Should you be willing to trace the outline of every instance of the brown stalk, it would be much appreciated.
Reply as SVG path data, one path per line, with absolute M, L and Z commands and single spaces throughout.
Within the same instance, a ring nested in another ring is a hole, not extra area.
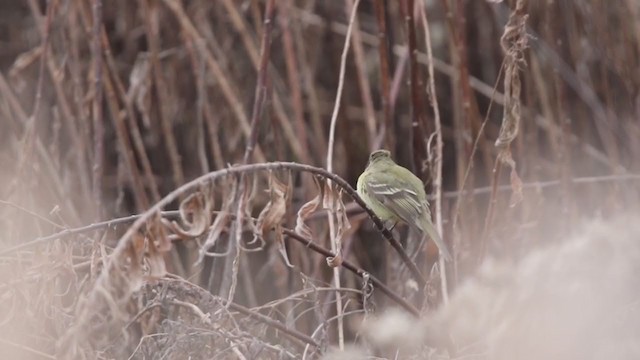
M 429 149 L 429 157 L 432 168 L 433 188 L 432 192 L 436 200 L 433 202 L 432 213 L 435 219 L 436 228 L 439 234 L 444 238 L 443 225 L 442 205 L 443 149 L 442 125 L 434 76 L 433 58 L 428 18 L 425 10 L 425 6 L 419 6 L 419 12 L 424 31 L 425 45 L 427 51 L 428 61 L 428 91 L 430 102 L 433 107 L 436 142 L 435 149 Z M 440 256 L 439 259 L 441 291 L 444 305 L 448 304 L 448 293 L 447 270 L 444 258 Z M 455 250 L 452 254 L 455 268 Z M 425 253 L 429 249 L 425 246 Z
M 266 8 L 264 16 L 264 30 L 261 47 L 260 56 L 260 62 L 255 93 L 253 108 L 253 112 L 251 120 L 251 129 L 250 136 L 245 149 L 243 160 L 243 164 L 247 164 L 256 144 L 259 122 L 262 118 L 267 89 L 267 81 L 271 42 L 271 34 L 273 26 L 274 10 L 274 0 L 267 0 Z
M 71 222 L 76 223 L 82 223 L 82 218 L 66 192 L 64 184 L 57 167 L 51 155 L 42 142 L 40 138 L 36 138 L 34 143 L 35 149 L 39 157 L 39 163 L 44 165 L 49 181 L 46 185 L 51 187 L 53 191 L 56 195 L 60 202 L 64 204 L 70 215 L 73 218 Z M 0 93 L 18 117 L 10 117 L 15 128 L 19 128 L 24 124 L 28 124 L 28 116 L 10 87 L 3 75 L 0 72 Z M 3 197 L 8 198 L 11 189 L 3 193 Z
M 336 33 L 345 35 L 348 27 L 343 23 L 326 21 L 318 16 L 295 7 L 293 14 L 302 20 L 306 24 L 322 28 L 327 28 Z M 503 104 L 502 94 L 492 92 L 493 87 L 476 77 L 469 75 L 469 86 L 479 94 L 491 99 L 498 104 Z M 435 57 L 433 60 L 434 69 L 443 74 L 454 79 L 457 78 L 457 67 L 449 64 Z M 376 35 L 362 32 L 363 43 L 372 46 L 379 46 L 379 40 Z M 406 54 L 407 47 L 403 45 L 394 45 L 391 49 L 393 54 L 402 59 Z M 427 55 L 422 52 L 418 52 L 418 62 L 427 66 L 428 62 Z M 390 112 L 393 114 L 393 107 Z
M 105 56 L 107 61 L 108 71 L 113 74 L 112 79 L 118 94 L 125 107 L 127 122 L 127 128 L 143 170 L 144 172 L 144 178 L 146 185 L 150 190 L 153 202 L 159 201 L 160 197 L 159 188 L 147 153 L 137 121 L 137 117 L 133 108 L 132 99 L 128 96 L 123 83 L 117 75 L 117 69 L 107 34 L 103 27 L 102 34 L 103 47 Z M 143 180 L 136 178 L 140 175 L 132 175 L 132 182 L 138 182 Z M 132 155 L 131 161 L 132 166 L 135 166 L 134 156 Z M 132 144 L 128 144 L 126 149 L 130 149 Z
M 370 92 L 371 87 L 364 66 L 366 63 L 360 29 L 359 23 L 357 17 L 353 20 L 353 30 L 351 40 L 353 48 L 353 57 L 360 93 L 365 111 L 365 122 L 368 133 L 368 142 L 370 150 L 374 150 L 379 147 L 375 143 L 377 132 L 376 117 L 372 97 Z M 354 4 L 352 0 L 345 0 L 345 11 L 348 16 L 351 12 Z
M 79 6 L 72 6 L 69 12 L 69 22 L 68 26 L 69 40 L 69 54 L 68 66 L 73 84 L 73 92 L 72 99 L 76 105 L 76 114 L 72 118 L 65 108 L 69 105 L 62 102 L 66 100 L 62 92 L 58 90 L 60 79 L 52 76 L 56 89 L 56 94 L 61 93 L 62 96 L 58 95 L 58 102 L 60 103 L 68 133 L 74 144 L 76 160 L 81 189 L 86 199 L 91 198 L 91 173 L 88 160 L 90 151 L 87 142 L 90 137 L 90 133 L 86 119 L 90 119 L 90 111 L 84 104 L 83 97 L 89 91 L 83 73 L 83 58 L 81 49 L 91 37 L 90 33 L 91 29 L 86 25 L 90 23 L 91 13 L 83 11 L 84 3 Z
M 505 105 L 503 111 L 503 118 L 498 139 L 495 144 L 499 151 L 493 170 L 492 191 L 488 210 L 485 219 L 480 246 L 480 254 L 478 262 L 482 261 L 486 253 L 487 243 L 491 229 L 497 201 L 497 188 L 503 163 L 511 168 L 511 184 L 513 188 L 513 194 L 521 197 L 522 186 L 515 167 L 515 162 L 512 158 L 510 145 L 518 135 L 521 118 L 521 94 L 520 67 L 524 62 L 523 53 L 527 46 L 526 22 L 528 16 L 526 12 L 527 0 L 518 0 L 510 16 L 500 41 L 502 49 L 505 54 L 505 77 L 504 81 L 505 95 Z
M 112 114 L 112 121 L 122 152 L 129 179 L 133 187 L 133 194 L 137 208 L 141 211 L 148 208 L 150 204 L 142 178 L 137 167 L 135 157 L 129 135 L 134 139 L 134 143 L 138 142 L 137 149 L 142 149 L 139 154 L 146 172 L 151 172 L 149 161 L 136 124 L 133 111 L 124 94 L 123 86 L 117 75 L 116 68 L 106 32 L 102 26 L 99 33 L 101 44 L 101 56 L 105 56 L 107 68 L 101 69 L 101 73 L 105 72 L 106 76 L 101 76 L 101 83 L 106 93 L 106 98 L 110 113 Z M 95 27 L 95 17 L 91 18 L 88 13 L 81 13 L 86 29 L 92 28 L 92 35 L 94 35 Z M 151 185 L 154 202 L 158 200 L 159 196 L 155 179 L 147 175 L 147 179 Z M 117 101 L 116 90 L 117 89 L 125 105 L 126 115 L 123 115 Z M 129 127 L 124 121 L 126 116 L 134 120 L 129 122 Z M 131 126 L 132 121 L 136 126 Z
M 104 147 L 104 143 L 105 133 L 103 115 L 103 62 L 101 34 L 102 24 L 102 0 L 93 0 L 93 9 L 92 13 L 93 17 L 92 42 L 93 76 L 92 88 L 93 94 L 92 113 L 93 111 L 93 139 L 94 143 L 93 160 L 93 175 L 92 190 L 98 219 L 102 218 L 104 213 L 102 201 L 103 196 L 102 183 L 104 175 L 104 164 L 105 160 Z
M 204 59 L 202 59 L 197 55 L 201 53 L 197 48 L 199 45 L 194 43 L 191 38 L 183 35 L 187 51 L 188 51 L 192 65 L 194 79 L 196 80 L 197 85 L 198 97 L 197 102 L 198 116 L 204 116 L 205 125 L 209 140 L 210 153 L 217 169 L 225 167 L 225 162 L 224 162 L 218 134 L 219 120 L 214 117 L 207 95 L 207 88 L 205 82 L 207 75 Z M 201 63 L 199 63 L 199 58 Z
M 381 86 L 381 100 L 384 118 L 383 125 L 383 131 L 385 134 L 385 148 L 390 149 L 395 149 L 395 133 L 393 130 L 393 121 L 391 109 L 390 78 L 389 43 L 387 36 L 386 11 L 386 0 L 374 0 L 374 7 L 378 29 L 378 49 L 380 66 Z
M 89 139 L 89 133 L 83 134 L 77 129 L 85 127 L 81 124 L 75 124 L 78 122 L 83 123 L 73 114 L 70 103 L 65 93 L 62 78 L 58 75 L 60 71 L 59 67 L 55 64 L 55 60 L 50 56 L 45 56 L 48 72 L 54 87 L 59 107 L 62 113 L 62 118 L 65 122 L 65 126 L 73 142 L 76 149 L 74 155 L 83 196 L 88 199 L 91 197 L 91 181 L 89 178 L 90 173 L 87 160 L 88 145 L 86 144 L 84 135 Z M 42 37 L 47 36 L 45 31 L 46 25 L 46 20 L 39 13 L 37 4 L 33 1 L 29 2 L 30 7 L 40 33 Z M 78 105 L 79 111 L 83 106 Z
M 454 86 L 457 90 L 457 94 L 459 101 L 456 105 L 456 109 L 460 110 L 459 126 L 461 126 L 460 134 L 466 134 L 467 135 L 459 138 L 460 143 L 460 150 L 464 149 L 461 156 L 462 163 L 458 166 L 458 170 L 464 169 L 467 161 L 471 162 L 474 160 L 468 157 L 471 151 L 471 140 L 474 129 L 478 130 L 481 126 L 477 102 L 471 88 L 471 77 L 469 73 L 469 63 L 466 34 L 467 24 L 465 12 L 465 4 L 460 0 L 451 0 L 453 4 L 453 9 L 449 8 L 448 0 L 442 0 L 443 7 L 447 14 L 447 24 L 451 35 L 452 45 L 451 53 L 454 60 L 454 79 L 459 81 Z M 486 169 L 491 162 L 492 150 L 490 144 L 484 136 L 480 136 L 479 138 Z M 458 180 L 461 180 L 462 172 L 458 172 Z M 473 174 L 471 174 L 473 183 Z
M 428 156 L 426 145 L 428 126 L 428 122 L 426 110 L 424 103 L 426 98 L 423 92 L 424 85 L 417 59 L 418 50 L 417 45 L 414 15 L 414 0 L 401 0 L 401 11 L 404 18 L 407 37 L 409 56 L 410 86 L 411 90 L 412 132 L 411 136 L 413 147 L 413 165 L 420 178 L 425 179 L 425 170 L 423 164 L 423 160 Z
M 311 159 L 302 144 L 286 111 L 282 100 L 277 91 L 273 91 L 273 103 L 276 116 L 278 123 L 282 128 L 284 134 L 296 157 L 307 163 L 311 163 Z M 223 3 L 226 9 L 231 16 L 232 22 L 236 30 L 240 33 L 243 43 L 256 70 L 259 75 L 261 66 L 257 50 L 252 37 L 249 32 L 246 22 L 244 21 L 237 8 L 231 0 L 225 0 Z M 275 72 L 273 76 L 275 79 Z
M 142 1 L 146 34 L 149 44 L 151 65 L 157 98 L 158 106 L 157 114 L 168 154 L 173 175 L 173 180 L 176 185 L 184 183 L 185 179 L 182 167 L 181 159 L 174 134 L 172 124 L 173 115 L 170 110 L 169 105 L 170 103 L 168 89 L 159 56 L 160 50 L 160 30 L 158 4 L 155 1 L 149 0 Z
M 150 203 L 144 186 L 143 179 L 140 174 L 135 161 L 135 157 L 129 136 L 129 129 L 125 121 L 125 114 L 121 112 L 117 102 L 114 86 L 108 76 L 103 80 L 106 93 L 106 97 L 110 112 L 112 115 L 112 122 L 117 134 L 118 142 L 121 148 L 121 154 L 123 158 L 133 190 L 133 196 L 135 200 L 136 207 L 139 211 L 143 211 L 149 207 Z
M 328 140 L 325 134 L 326 132 L 321 113 L 320 98 L 317 89 L 317 84 L 312 69 L 303 37 L 301 28 L 299 24 L 293 22 L 293 29 L 295 41 L 298 45 L 297 49 L 300 62 L 301 73 L 304 87 L 304 91 L 307 97 L 308 109 L 311 121 L 311 126 L 314 136 L 309 138 L 315 152 L 319 154 L 326 154 L 327 150 L 327 145 Z M 321 156 L 320 165 L 325 161 Z
M 242 102 L 239 98 L 231 82 L 226 73 L 208 48 L 204 44 L 201 48 L 202 52 L 201 56 L 205 58 L 207 64 L 212 74 L 216 79 L 222 93 L 228 105 L 230 106 L 239 122 L 239 124 L 245 137 L 249 139 L 251 131 L 250 124 L 243 107 Z M 200 43 L 202 38 L 190 19 L 186 14 L 184 8 L 179 0 L 164 0 L 164 2 L 177 18 L 181 26 L 181 30 L 196 43 Z M 261 162 L 267 161 L 264 155 L 258 147 L 256 150 L 256 161 Z
M 190 39 L 183 36 L 186 49 L 189 55 L 194 82 L 196 83 L 197 94 L 196 105 L 197 143 L 197 152 L 202 173 L 210 172 L 210 166 L 207 154 L 205 135 L 208 127 L 205 123 L 205 119 L 209 114 L 205 115 L 205 104 L 207 101 L 207 97 L 205 81 L 207 75 L 206 70 L 205 63 L 196 56 L 196 52 L 193 47 L 193 43 Z M 210 136 L 209 143 L 213 144 L 217 137 Z M 210 155 L 214 156 L 213 147 Z
M 294 41 L 291 28 L 291 19 L 289 15 L 289 10 L 291 6 L 291 0 L 288 0 L 278 3 L 279 13 L 279 23 L 282 33 L 282 42 L 284 50 L 284 58 L 287 70 L 287 74 L 288 84 L 292 95 L 291 103 L 293 110 L 297 133 L 300 144 L 303 150 L 308 153 L 309 152 L 304 114 L 304 109 L 300 84 L 302 82 L 299 70 Z
M 44 25 L 38 27 L 42 28 L 41 33 L 42 40 L 40 45 L 42 49 L 39 66 L 37 82 L 33 108 L 31 114 L 27 119 L 26 127 L 23 136 L 23 142 L 16 174 L 13 180 L 10 184 L 7 193 L 11 196 L 22 180 L 26 165 L 31 162 L 33 151 L 35 138 L 37 138 L 36 127 L 40 113 L 45 67 L 49 47 L 50 29 L 55 5 L 48 1 L 46 8 L 46 16 Z M 31 1 L 32 12 L 37 15 L 39 6 L 33 1 Z
M 243 164 L 249 163 L 250 158 L 256 145 L 257 141 L 259 123 L 263 118 L 262 116 L 267 89 L 268 66 L 269 62 L 271 43 L 271 34 L 273 26 L 274 13 L 275 5 L 274 0 L 268 0 L 266 6 L 264 17 L 264 30 L 261 47 L 260 56 L 260 65 L 258 73 L 252 114 L 250 135 L 247 142 L 243 159 Z M 240 246 L 235 242 L 240 241 L 242 229 L 244 210 L 244 203 L 246 200 L 246 191 L 247 179 L 244 173 L 239 177 L 239 185 L 234 202 L 235 206 L 236 220 L 232 227 L 232 234 L 235 228 L 235 241 L 228 241 L 228 251 L 234 256 L 227 256 L 224 260 L 222 280 L 223 282 L 221 287 L 223 296 L 232 301 L 235 294 L 235 289 L 240 259 Z

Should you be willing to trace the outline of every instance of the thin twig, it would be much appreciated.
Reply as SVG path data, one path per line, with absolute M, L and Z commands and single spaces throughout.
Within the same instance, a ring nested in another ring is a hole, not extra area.
M 253 319 L 276 329 L 293 338 L 302 342 L 302 344 L 308 344 L 316 347 L 320 347 L 317 341 L 307 335 L 288 327 L 280 322 L 273 319 L 253 309 L 247 308 L 241 305 L 216 296 L 211 294 L 204 289 L 195 285 L 192 283 L 180 278 L 175 279 L 164 279 L 161 281 L 177 283 L 180 286 L 186 286 L 197 293 L 202 298 L 209 297 L 212 301 L 208 303 L 218 302 L 232 310 L 236 311 Z M 203 309 L 207 310 L 211 313 L 211 309 Z M 204 313 L 201 310 L 200 313 Z
M 255 95 L 252 113 L 250 135 L 247 141 L 243 158 L 243 164 L 248 164 L 257 142 L 258 129 L 262 116 L 267 88 L 268 67 L 271 44 L 271 34 L 273 26 L 274 9 L 275 7 L 274 0 L 268 0 L 264 16 L 264 30 L 262 36 L 262 41 L 260 55 L 260 64 L 255 91 Z M 241 238 L 244 210 L 244 202 L 247 201 L 246 196 L 246 189 L 247 179 L 244 173 L 240 175 L 238 189 L 234 201 L 236 220 L 233 224 L 232 233 L 235 237 L 235 241 L 229 241 L 227 250 L 233 255 L 225 257 L 223 270 L 222 287 L 222 295 L 227 298 L 230 303 L 233 300 L 237 283 L 237 277 L 241 255 L 239 242 Z
M 372 284 L 391 299 L 410 313 L 415 316 L 419 316 L 419 311 L 414 306 L 410 304 L 398 295 L 392 290 L 388 288 L 385 284 L 365 270 L 359 268 L 347 260 L 342 260 L 341 266 L 362 278 L 365 274 L 369 274 L 369 278 Z M 336 253 L 322 247 L 316 244 L 310 239 L 308 239 L 289 229 L 283 229 L 284 234 L 306 246 L 316 252 L 326 257 L 335 257 Z
M 443 165 L 442 161 L 443 155 L 443 147 L 442 126 L 434 77 L 433 57 L 429 26 L 426 10 L 426 4 L 420 7 L 420 16 L 424 31 L 428 60 L 428 75 L 429 73 L 428 85 L 430 100 L 434 113 L 435 132 L 436 140 L 435 154 L 433 158 L 432 192 L 434 195 L 434 206 L 432 212 L 434 214 L 437 231 L 441 236 L 444 242 L 442 207 L 442 179 Z M 443 303 L 448 305 L 448 290 L 445 259 L 439 255 L 440 278 Z M 453 260 L 455 263 L 455 252 L 452 252 Z
M 333 156 L 337 118 L 339 113 L 342 95 L 346 65 L 346 61 L 348 53 L 352 30 L 356 17 L 358 6 L 361 0 L 356 0 L 351 11 L 347 33 L 341 57 L 340 69 L 338 87 L 336 93 L 336 98 L 331 119 L 329 137 L 327 156 L 327 171 L 331 173 L 333 170 Z M 344 334 L 342 312 L 342 301 L 340 296 L 336 296 L 336 309 L 338 317 L 338 340 L 340 349 L 344 350 Z M 331 247 L 334 253 L 340 254 L 341 250 L 337 246 L 337 242 L 335 236 L 335 229 L 334 218 L 330 212 L 328 218 L 330 233 Z M 339 267 L 333 267 L 334 287 L 341 288 Z M 331 183 L 329 183 L 329 188 L 331 188 Z
M 365 67 L 366 62 L 362 39 L 361 38 L 361 32 L 357 17 L 354 16 L 353 23 L 348 25 L 354 29 L 350 39 L 352 43 L 355 68 L 362 101 L 365 112 L 365 123 L 368 134 L 368 143 L 370 151 L 377 149 L 375 142 L 377 135 L 376 117 L 371 92 L 371 87 Z M 345 0 L 345 10 L 348 15 L 353 10 L 353 0 Z
M 264 18 L 264 30 L 260 54 L 260 65 L 258 73 L 258 78 L 255 91 L 255 95 L 251 120 L 251 129 L 250 136 L 245 149 L 243 160 L 243 164 L 247 164 L 257 142 L 258 125 L 262 118 L 267 89 L 267 84 L 268 68 L 271 44 L 271 34 L 273 26 L 274 6 L 274 0 L 268 0 L 266 6 Z
M 298 66 L 298 62 L 296 55 L 295 45 L 291 28 L 291 19 L 289 15 L 289 10 L 292 5 L 290 0 L 285 0 L 278 3 L 279 13 L 279 23 L 282 33 L 282 44 L 284 52 L 284 57 L 287 73 L 287 78 L 291 93 L 291 105 L 293 109 L 297 135 L 301 146 L 307 153 L 309 153 L 303 103 L 300 85 L 302 82 Z
M 346 67 L 346 61 L 350 44 L 350 42 L 352 27 L 360 0 L 356 0 L 350 17 L 349 24 L 341 57 L 338 86 L 333 110 L 330 123 L 329 140 L 327 155 L 327 170 L 332 173 L 333 169 L 333 159 L 335 136 L 335 130 L 337 122 L 337 118 L 340 110 L 341 101 L 344 84 L 344 80 Z

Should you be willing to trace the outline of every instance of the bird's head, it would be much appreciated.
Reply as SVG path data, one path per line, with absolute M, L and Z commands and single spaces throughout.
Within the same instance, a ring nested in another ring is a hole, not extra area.
M 386 150 L 376 150 L 370 154 L 369 161 L 369 165 L 380 161 L 391 160 L 391 156 L 390 151 Z

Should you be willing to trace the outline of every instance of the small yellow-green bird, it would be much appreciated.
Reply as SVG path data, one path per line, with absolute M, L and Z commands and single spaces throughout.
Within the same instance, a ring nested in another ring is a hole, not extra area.
M 436 244 L 442 256 L 447 260 L 451 260 L 451 255 L 446 245 L 432 223 L 428 202 L 422 181 L 409 170 L 396 164 L 391 157 L 390 152 L 386 150 L 377 150 L 370 154 L 367 168 L 360 176 L 357 183 L 357 192 L 364 201 L 384 223 L 401 221 L 424 236 L 428 235 Z

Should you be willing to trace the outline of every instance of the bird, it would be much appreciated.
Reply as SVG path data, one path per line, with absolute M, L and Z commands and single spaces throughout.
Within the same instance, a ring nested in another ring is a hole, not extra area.
M 452 259 L 451 254 L 442 238 L 437 231 L 432 222 L 429 206 L 424 188 L 423 182 L 409 170 L 395 163 L 389 150 L 376 150 L 370 154 L 368 164 L 365 170 L 359 177 L 357 183 L 357 192 L 362 199 L 384 223 L 391 222 L 395 224 L 399 222 L 406 223 L 409 227 L 423 235 L 431 238 L 437 246 L 441 254 L 448 262 Z

